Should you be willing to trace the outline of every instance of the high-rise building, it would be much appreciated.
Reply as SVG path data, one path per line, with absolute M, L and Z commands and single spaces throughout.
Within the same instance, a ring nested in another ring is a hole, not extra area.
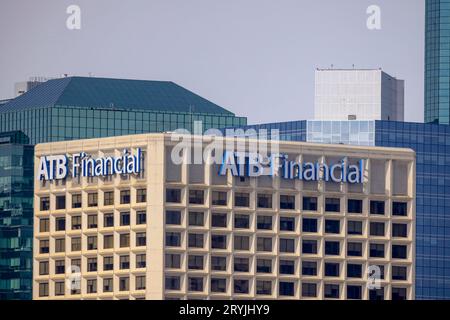
M 404 121 L 404 81 L 396 79 L 379 69 L 317 69 L 315 73 L 315 99 L 314 118 L 317 120 L 381 120 Z
M 447 262 L 450 258 L 450 126 L 430 124 L 387 121 L 292 121 L 288 122 L 254 125 L 243 128 L 261 129 L 269 130 L 274 129 L 280 132 L 272 138 L 291 141 L 306 141 L 315 143 L 338 144 L 410 148 L 416 151 L 417 161 L 417 190 L 416 197 L 417 201 L 416 212 L 417 229 L 416 236 L 416 276 L 415 291 L 417 299 L 450 299 L 450 266 Z
M 426 19 L 425 42 L 425 122 L 432 122 L 442 124 L 450 124 L 450 0 L 426 0 Z
M 78 77 L 65 77 L 44 82 L 15 98 L 0 104 L 0 133 L 18 130 L 22 131 L 29 139 L 28 143 L 32 145 L 43 142 L 89 138 L 108 137 L 129 134 L 171 131 L 182 127 L 192 131 L 194 121 L 202 121 L 204 129 L 242 125 L 246 124 L 246 118 L 237 117 L 231 112 L 172 82 Z M 1 264 L 0 299 L 31 299 L 31 270 L 29 264 L 32 253 L 31 243 L 27 232 L 32 232 L 32 223 L 28 218 L 30 209 L 24 204 L 32 202 L 33 179 L 32 171 L 27 168 L 33 160 L 32 147 L 12 145 L 8 147 L 1 145 L 0 150 L 24 149 L 23 155 L 11 154 L 5 151 L 5 163 L 12 163 L 12 166 L 1 165 L 1 182 L 5 184 L 5 199 L 2 210 L 6 210 L 0 221 L 2 230 L 7 235 L 0 249 Z M 16 202 L 22 201 L 23 205 L 14 204 L 8 200 L 10 188 L 14 191 L 13 195 Z M 13 157 L 11 161 L 7 162 L 8 157 Z M 17 232 L 21 235 L 18 241 Z
M 32 265 L 33 217 L 33 146 L 29 145 L 29 139 L 21 132 L 0 133 L 0 299 L 29 299 L 32 286 Z
M 249 155 L 267 155 L 271 163 L 259 164 L 258 175 L 252 170 L 238 170 L 234 165 L 238 157 L 233 146 L 246 145 L 245 141 L 232 138 L 215 140 L 217 163 L 173 162 L 172 153 L 187 160 L 193 150 L 183 147 L 180 155 L 178 141 L 169 134 L 144 134 L 118 137 L 38 144 L 35 153 L 35 176 L 33 295 L 35 299 L 271 299 L 413 299 L 415 271 L 415 153 L 409 149 L 283 142 L 276 144 L 276 153 L 260 139 L 255 150 L 248 145 L 243 152 Z M 209 146 L 212 140 L 197 136 L 188 141 L 185 135 L 183 142 L 199 148 Z M 377 281 L 369 278 L 369 269 L 378 274 Z M 223 157 L 217 154 L 218 149 L 225 150 Z M 286 167 L 298 169 L 289 173 Z M 251 166 L 247 159 L 242 165 Z

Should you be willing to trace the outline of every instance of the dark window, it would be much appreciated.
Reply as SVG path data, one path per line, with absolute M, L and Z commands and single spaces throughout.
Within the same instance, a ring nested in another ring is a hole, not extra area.
M 81 216 L 72 216 L 71 220 L 72 230 L 80 230 L 81 228 Z
M 43 283 L 39 283 L 39 297 L 48 297 L 49 293 L 49 287 L 48 282 L 41 282 Z
M 181 258 L 180 254 L 165 254 L 165 266 L 166 268 L 179 269 L 181 266 Z
M 325 244 L 325 254 L 328 255 L 339 255 L 340 253 L 340 243 L 337 241 L 326 241 Z
M 340 221 L 338 220 L 325 220 L 325 233 L 332 234 L 339 234 L 340 232 Z
M 57 296 L 61 296 L 65 294 L 65 282 L 63 281 L 59 281 L 55 282 L 55 295 Z
M 317 262 L 315 261 L 302 261 L 302 275 L 315 276 L 317 275 Z
M 392 236 L 395 237 L 399 237 L 406 238 L 407 236 L 407 224 L 400 224 L 394 223 L 392 226 Z
M 103 247 L 104 249 L 108 249 L 113 248 L 114 244 L 113 237 L 113 235 L 104 235 L 103 238 Z
M 88 221 L 87 225 L 88 229 L 94 229 L 98 227 L 98 223 L 97 214 L 92 214 L 94 215 L 88 215 Z
M 48 232 L 50 231 L 50 227 L 49 218 L 40 218 L 39 221 L 39 232 Z
M 129 291 L 129 277 L 120 277 L 119 280 L 119 291 Z
M 145 246 L 146 244 L 146 233 L 144 232 L 138 232 L 140 233 L 136 233 L 136 246 Z
M 405 288 L 399 288 L 393 287 L 392 290 L 392 300 L 406 300 L 407 296 L 407 289 Z
M 120 204 L 129 204 L 130 202 L 130 190 L 121 190 L 120 193 Z
M 39 263 L 39 275 L 48 275 L 49 273 L 49 262 L 47 261 L 42 261 L 40 262 Z
M 146 202 L 146 189 L 137 189 L 136 192 L 136 201 L 137 203 L 141 203 Z
M 302 253 L 307 254 L 317 254 L 317 241 L 315 240 L 303 240 L 302 245 Z
M 192 204 L 204 204 L 204 191 L 202 190 L 189 190 L 189 203 Z
M 380 289 L 375 289 L 369 290 L 369 300 L 384 300 L 384 288 L 378 288 Z
M 225 213 L 212 213 L 212 217 L 211 222 L 212 227 L 222 228 L 226 228 L 227 226 L 227 214 Z
M 258 194 L 257 199 L 257 207 L 260 208 L 272 208 L 272 195 L 270 194 Z
M 397 259 L 407 259 L 407 246 L 405 245 L 392 245 L 392 258 Z
M 181 190 L 179 189 L 166 189 L 166 202 L 171 203 L 180 203 L 181 201 Z
M 114 227 L 114 214 L 112 213 L 105 213 L 104 216 L 104 227 Z
M 236 258 L 235 256 L 234 261 L 234 272 L 249 272 L 249 259 L 247 258 Z
M 250 197 L 248 193 L 242 193 L 236 192 L 234 195 L 234 206 L 239 207 L 249 207 L 249 197 Z
M 272 293 L 272 282 L 270 281 L 266 281 L 258 280 L 256 283 L 256 294 L 261 295 L 271 295 Z
M 97 270 L 97 258 L 88 258 L 87 261 L 87 271 L 90 272 L 96 272 Z
M 180 290 L 180 277 L 178 276 L 166 276 L 165 279 L 165 289 L 168 290 Z
M 295 210 L 295 196 L 291 195 L 280 195 L 280 209 L 287 210 Z
M 103 280 L 103 292 L 112 292 L 113 290 L 113 279 L 111 278 L 106 278 L 104 279 Z
M 348 235 L 362 235 L 362 222 L 360 221 L 348 221 L 347 224 L 347 231 Z
M 146 254 L 137 254 L 136 257 L 136 268 L 145 268 L 146 266 Z
M 146 277 L 144 276 L 136 276 L 135 281 L 135 289 L 138 290 L 145 290 L 146 286 Z
M 179 247 L 181 244 L 181 237 L 180 233 L 176 232 L 166 232 L 166 246 L 175 247 Z
M 384 258 L 385 255 L 384 244 L 379 244 L 371 243 L 370 246 L 370 257 L 379 258 Z
M 272 247 L 272 238 L 264 237 L 258 237 L 257 240 L 257 251 L 264 252 L 271 252 L 273 248 Z
M 88 193 L 88 207 L 96 207 L 98 204 L 98 193 Z
M 249 245 L 250 247 L 249 241 L 249 237 L 247 236 L 236 236 L 235 234 L 234 239 L 234 249 L 237 250 L 249 250 Z
M 384 222 L 371 222 L 370 225 L 370 235 L 373 236 L 384 236 L 385 234 L 385 226 Z
M 146 224 L 146 211 L 140 211 L 136 212 L 136 224 L 139 225 Z
M 121 212 L 120 215 L 120 226 L 129 226 L 130 224 L 130 212 Z
M 383 201 L 376 201 L 372 200 L 371 202 L 370 200 L 370 214 L 375 215 L 384 215 L 385 213 L 385 202 Z
M 114 257 L 110 256 L 108 257 L 104 257 L 103 260 L 103 269 L 104 271 L 108 271 L 113 270 L 114 267 L 113 258 Z
M 362 290 L 361 286 L 351 285 L 347 285 L 347 299 L 362 299 Z
M 347 245 L 347 256 L 352 256 L 361 257 L 362 255 L 362 243 L 356 242 L 348 242 Z
M 49 197 L 41 197 L 40 200 L 40 211 L 46 211 L 50 209 L 50 201 Z
M 104 206 L 114 205 L 114 192 L 112 191 L 106 191 L 103 193 L 104 197 Z
M 317 197 L 303 197 L 303 210 L 306 211 L 317 211 Z
M 302 229 L 303 232 L 311 232 L 316 233 L 318 229 L 317 224 L 317 219 L 305 218 L 303 218 Z
M 218 256 L 211 256 L 211 270 L 216 271 L 226 271 L 226 267 L 227 259 L 226 257 Z
M 65 272 L 65 261 L 63 260 L 59 260 L 55 261 L 55 273 L 58 274 L 64 274 Z
M 280 231 L 295 231 L 295 218 L 291 217 L 280 217 Z
M 258 273 L 271 273 L 272 271 L 272 260 L 268 259 L 257 259 L 257 268 L 256 268 Z
M 226 206 L 227 204 L 227 192 L 215 191 L 213 191 L 212 194 L 212 205 L 215 206 Z
M 392 207 L 392 215 L 397 216 L 407 216 L 407 203 L 405 202 L 393 202 Z
M 56 198 L 56 210 L 65 209 L 66 207 L 66 199 L 65 195 L 57 195 Z
M 227 247 L 227 236 L 225 235 L 211 235 L 211 248 L 214 249 L 226 249 Z
M 340 288 L 339 285 L 335 284 L 325 284 L 324 289 L 324 297 L 330 299 L 338 299 L 339 297 Z
M 60 217 L 55 219 L 55 230 L 58 231 L 64 231 L 66 227 L 65 226 L 65 217 Z
M 220 293 L 225 293 L 226 291 L 226 279 L 220 278 L 211 278 L 211 292 Z
M 340 212 L 340 199 L 338 198 L 326 198 L 325 201 L 325 211 L 328 212 Z
M 82 198 L 81 194 L 73 194 L 72 197 L 72 208 L 81 208 L 82 206 Z
M 188 236 L 188 247 L 191 248 L 203 248 L 204 244 L 204 236 L 203 234 L 189 233 Z
M 120 256 L 119 261 L 119 267 L 122 271 L 123 270 L 129 269 L 130 265 L 130 262 L 129 255 L 122 255 L 124 256 Z
M 280 238 L 279 241 L 280 241 L 279 248 L 280 252 L 289 253 L 294 253 L 295 251 L 295 240 L 293 239 L 286 239 Z
M 348 213 L 353 213 L 360 214 L 362 213 L 363 201 L 361 200 L 352 199 L 348 199 Z
M 179 211 L 166 211 L 166 224 L 169 225 L 180 225 L 181 223 L 181 212 Z
M 257 216 L 257 229 L 260 230 L 272 230 L 272 216 Z
M 401 281 L 407 280 L 407 267 L 403 266 L 392 266 L 392 280 L 403 280 Z
M 293 275 L 295 272 L 295 262 L 291 260 L 280 260 L 279 263 L 279 270 L 280 274 L 291 275 Z
M 40 249 L 39 251 L 42 255 L 43 254 L 49 253 L 49 240 L 40 240 Z
M 330 277 L 339 277 L 340 271 L 340 267 L 339 263 L 325 263 L 325 276 Z
M 249 216 L 247 215 L 236 214 L 234 217 L 234 228 L 241 229 L 248 229 L 250 221 L 249 220 Z
M 248 294 L 249 292 L 249 280 L 234 279 L 234 293 L 241 294 Z
M 347 263 L 347 277 L 352 278 L 362 278 L 362 265 L 358 264 L 351 264 Z
M 204 258 L 203 256 L 193 255 L 189 255 L 188 258 L 188 269 L 193 270 L 203 270 L 204 266 Z
M 120 248 L 130 247 L 130 234 L 128 233 L 122 233 L 124 234 L 120 234 L 119 239 Z
M 204 226 L 204 213 L 202 212 L 189 212 L 189 226 Z
M 316 297 L 317 295 L 317 285 L 314 283 L 302 283 L 302 296 L 305 297 Z
M 71 251 L 81 251 L 81 238 L 77 237 L 73 237 L 72 239 L 71 237 Z
M 279 284 L 279 295 L 282 296 L 294 296 L 294 287 L 295 287 L 293 282 L 288 282 L 280 281 Z

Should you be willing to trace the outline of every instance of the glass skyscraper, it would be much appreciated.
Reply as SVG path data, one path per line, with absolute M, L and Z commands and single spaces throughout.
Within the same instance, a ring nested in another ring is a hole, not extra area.
M 442 124 L 450 124 L 450 0 L 426 0 L 426 19 L 425 42 L 425 122 L 432 122 Z
M 29 140 L 22 132 L 0 133 L 0 299 L 29 299 L 32 286 L 32 271 L 33 207 L 33 146 L 28 144 Z
M 244 127 L 244 129 L 267 129 L 270 138 L 270 129 L 279 129 L 279 140 L 302 141 L 318 143 L 348 144 L 357 145 L 410 148 L 415 150 L 417 159 L 416 184 L 416 299 L 450 299 L 450 126 L 444 125 L 383 121 L 295 121 L 289 122 L 253 125 Z
M 181 128 L 193 131 L 194 121 L 202 121 L 203 129 L 246 125 L 246 118 L 237 116 L 229 111 L 172 82 L 79 77 L 68 77 L 46 81 L 14 99 L 0 102 L 0 258 L 0 299 L 31 299 L 32 224 L 33 180 L 33 145 L 38 143 L 78 139 L 116 136 L 129 134 L 170 131 Z M 20 131 L 11 135 L 9 131 Z

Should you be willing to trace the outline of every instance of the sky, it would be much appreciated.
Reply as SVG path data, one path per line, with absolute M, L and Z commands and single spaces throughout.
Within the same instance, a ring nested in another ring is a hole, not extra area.
M 0 0 L 0 99 L 13 97 L 15 82 L 24 81 L 34 76 L 57 77 L 66 74 L 72 75 L 173 81 L 239 115 L 248 117 L 248 123 L 255 123 L 309 119 L 313 119 L 314 97 L 314 72 L 316 68 L 373 68 L 381 68 L 389 74 L 405 81 L 405 121 L 423 122 L 424 70 L 424 0 L 182 0 L 38 0 Z M 67 6 L 77 4 L 81 10 L 81 30 L 71 30 L 66 27 Z M 368 30 L 366 23 L 369 16 L 366 11 L 370 5 L 378 5 L 381 11 L 381 30 Z

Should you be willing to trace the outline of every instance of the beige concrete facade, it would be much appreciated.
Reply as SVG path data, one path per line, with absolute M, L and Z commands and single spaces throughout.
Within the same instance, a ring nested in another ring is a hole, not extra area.
M 313 144 L 294 142 L 280 142 L 279 151 L 299 160 L 332 163 L 346 157 L 349 162 L 364 159 L 364 184 L 354 184 L 317 181 L 287 180 L 280 177 L 264 177 L 244 178 L 218 175 L 218 165 L 174 165 L 169 157 L 176 142 L 172 142 L 169 134 L 145 134 L 118 137 L 38 144 L 35 150 L 35 173 L 41 156 L 74 154 L 83 151 L 96 156 L 121 155 L 123 150 L 143 149 L 143 173 L 89 178 L 68 178 L 44 183 L 35 177 L 33 299 L 274 299 L 372 299 L 377 295 L 367 288 L 369 266 L 381 267 L 381 289 L 375 292 L 384 299 L 399 298 L 414 299 L 415 223 L 415 153 L 408 149 Z M 80 289 L 70 288 L 80 278 Z

